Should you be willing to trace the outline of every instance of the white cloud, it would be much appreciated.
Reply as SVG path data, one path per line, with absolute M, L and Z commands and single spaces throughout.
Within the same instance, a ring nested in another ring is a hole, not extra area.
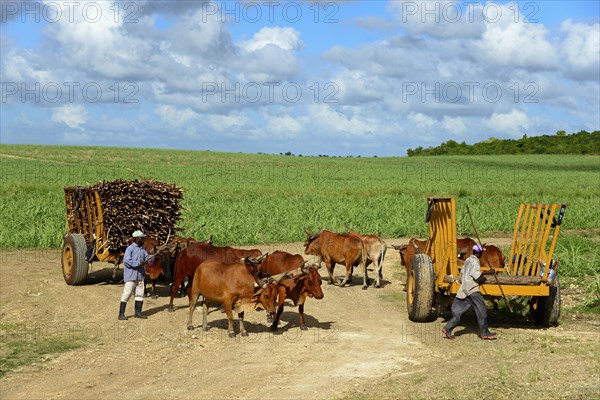
M 465 122 L 463 118 L 459 117 L 454 118 L 452 117 L 444 116 L 442 121 L 442 125 L 449 131 L 456 134 L 462 134 L 467 131 L 467 127 Z
M 407 117 L 408 120 L 414 123 L 415 123 L 418 128 L 426 128 L 430 127 L 436 123 L 435 119 L 432 118 L 426 115 L 421 113 L 411 112 Z
M 508 113 L 495 113 L 484 123 L 487 127 L 492 129 L 497 132 L 510 135 L 514 137 L 519 137 L 522 132 L 530 127 L 530 120 L 528 116 L 525 112 L 515 109 Z
M 579 23 L 574 23 L 568 18 L 561 26 L 561 32 L 567 35 L 561 44 L 561 52 L 569 65 L 574 69 L 573 75 L 580 76 L 597 81 L 600 73 L 600 24 L 591 25 Z M 567 73 L 571 72 L 567 69 Z
M 230 130 L 237 130 L 251 126 L 252 124 L 248 117 L 242 114 L 233 113 L 228 115 L 221 115 L 219 114 L 209 115 L 206 119 L 207 124 L 213 129 L 220 132 L 224 132 Z
M 481 39 L 475 42 L 472 49 L 476 58 L 483 64 L 492 64 L 498 66 L 522 67 L 536 69 L 552 69 L 557 66 L 558 60 L 555 47 L 549 39 L 549 31 L 541 24 L 516 22 L 511 18 L 502 18 L 499 22 L 486 24 L 486 29 Z M 502 6 L 503 13 L 511 16 L 509 8 Z
M 53 109 L 52 120 L 56 122 L 64 123 L 72 129 L 76 129 L 85 130 L 81 125 L 85 124 L 88 120 L 88 113 L 83 105 L 77 104 L 67 104 Z
M 338 133 L 347 136 L 355 136 L 360 137 L 374 135 L 378 128 L 378 118 L 366 117 L 359 114 L 360 110 L 356 107 L 340 107 L 335 109 L 326 104 L 315 104 L 307 107 L 308 114 L 306 123 L 310 122 L 320 127 L 319 130 L 325 133 Z
M 302 131 L 302 124 L 298 121 L 292 117 L 288 115 L 282 116 L 266 116 L 267 126 L 268 130 L 279 135 L 285 135 L 292 138 L 296 134 Z
M 303 43 L 300 39 L 300 33 L 296 30 L 290 27 L 264 27 L 254 34 L 251 40 L 239 43 L 241 47 L 250 52 L 262 49 L 269 45 L 273 45 L 285 50 L 298 50 L 303 47 Z
M 189 108 L 181 109 L 177 109 L 176 107 L 169 105 L 162 105 L 156 108 L 155 113 L 159 116 L 161 120 L 174 127 L 181 127 L 188 124 L 192 120 L 196 118 L 198 114 Z

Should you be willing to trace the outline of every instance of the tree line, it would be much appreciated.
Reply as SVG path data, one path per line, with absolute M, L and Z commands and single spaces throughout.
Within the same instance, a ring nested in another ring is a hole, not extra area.
M 498 139 L 492 137 L 484 141 L 469 145 L 464 142 L 459 143 L 451 139 L 435 147 L 424 148 L 420 146 L 414 149 L 407 149 L 407 156 L 465 155 L 524 154 L 600 154 L 600 131 L 587 132 L 583 130 L 576 133 L 568 134 L 564 131 L 559 131 L 554 135 L 547 135 L 528 137 L 524 135 L 519 139 Z

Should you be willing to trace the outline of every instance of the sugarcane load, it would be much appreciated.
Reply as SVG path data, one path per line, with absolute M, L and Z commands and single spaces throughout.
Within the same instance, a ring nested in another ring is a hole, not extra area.
M 170 237 L 175 236 L 177 223 L 181 217 L 183 190 L 178 186 L 154 180 L 116 180 L 100 182 L 89 186 L 73 186 L 64 188 L 65 194 L 68 233 L 65 237 L 62 257 L 64 278 L 67 283 L 73 285 L 84 284 L 87 277 L 89 264 L 95 261 L 107 261 L 117 265 L 121 262 L 125 250 L 129 244 L 132 232 L 139 230 L 154 238 L 160 243 L 166 243 Z

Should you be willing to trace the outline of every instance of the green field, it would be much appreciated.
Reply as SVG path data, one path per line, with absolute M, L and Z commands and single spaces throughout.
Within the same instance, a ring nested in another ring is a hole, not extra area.
M 459 234 L 472 234 L 465 206 L 470 206 L 480 234 L 511 234 L 519 205 L 523 202 L 566 203 L 568 207 L 562 228 L 568 230 L 588 230 L 600 227 L 600 156 L 547 155 L 457 156 L 410 158 L 339 158 L 301 157 L 145 149 L 1 145 L 0 154 L 2 202 L 0 206 L 0 248 L 56 248 L 61 246 L 65 228 L 64 185 L 89 185 L 101 180 L 148 178 L 175 183 L 183 187 L 185 209 L 180 225 L 187 235 L 201 238 L 213 234 L 216 243 L 234 245 L 301 241 L 305 238 L 303 227 L 315 230 L 319 227 L 340 231 L 350 227 L 389 238 L 415 235 L 426 236 L 427 226 L 424 222 L 427 196 L 457 196 Z

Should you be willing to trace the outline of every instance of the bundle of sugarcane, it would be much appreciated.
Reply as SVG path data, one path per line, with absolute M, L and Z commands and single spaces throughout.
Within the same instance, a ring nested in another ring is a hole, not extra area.
M 168 184 L 153 180 L 135 181 L 121 180 L 109 181 L 103 181 L 84 189 L 97 191 L 101 200 L 104 228 L 107 235 L 107 244 L 112 251 L 121 251 L 125 249 L 132 234 L 136 230 L 140 230 L 148 236 L 156 238 L 159 243 L 164 243 L 177 232 L 175 226 L 181 215 L 180 201 L 183 197 L 182 189 L 174 184 Z

